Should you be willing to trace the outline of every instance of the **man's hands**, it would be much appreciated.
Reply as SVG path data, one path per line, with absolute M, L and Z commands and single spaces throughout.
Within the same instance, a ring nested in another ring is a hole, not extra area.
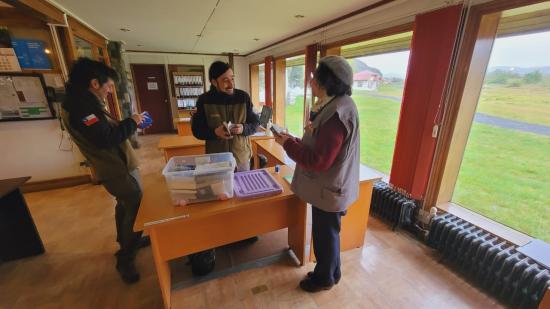
M 243 133 L 243 128 L 244 128 L 242 124 L 233 124 L 231 127 L 230 132 L 231 130 L 231 134 L 235 135 L 239 135 Z
M 136 125 L 138 125 L 143 122 L 145 117 L 143 115 L 139 114 L 134 114 L 130 117 L 136 122 Z
M 230 132 L 227 131 L 225 126 L 223 124 L 216 128 L 214 132 L 217 137 L 221 139 L 227 139 L 225 140 L 231 139 L 233 138 L 230 133 Z
M 218 138 L 225 139 L 231 139 L 234 137 L 231 135 L 239 135 L 243 133 L 244 128 L 242 124 L 231 124 L 229 131 L 230 130 L 228 133 L 226 126 L 222 124 L 223 125 L 221 125 L 215 129 L 215 133 Z

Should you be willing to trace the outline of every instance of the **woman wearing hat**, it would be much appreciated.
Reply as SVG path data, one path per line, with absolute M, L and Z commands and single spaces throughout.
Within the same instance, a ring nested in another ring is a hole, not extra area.
M 312 93 L 317 99 L 312 108 L 309 121 L 305 128 L 303 137 L 299 139 L 286 134 L 276 136 L 276 141 L 283 146 L 288 155 L 297 164 L 291 186 L 292 190 L 303 200 L 312 205 L 312 225 L 313 247 L 317 262 L 314 271 L 309 273 L 299 284 L 302 289 L 309 292 L 316 292 L 329 289 L 341 279 L 340 261 L 340 238 L 341 216 L 345 215 L 347 207 L 357 199 L 359 187 L 359 124 L 356 106 L 350 95 L 353 82 L 352 68 L 342 56 L 328 56 L 321 59 L 311 81 Z

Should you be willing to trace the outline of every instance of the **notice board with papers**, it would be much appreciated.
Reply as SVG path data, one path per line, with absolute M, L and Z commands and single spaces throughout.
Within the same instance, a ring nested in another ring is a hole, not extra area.
M 53 118 L 54 114 L 53 108 L 46 95 L 46 86 L 43 77 L 39 74 L 5 73 L 0 73 L 0 121 L 26 120 L 43 119 L 49 119 Z

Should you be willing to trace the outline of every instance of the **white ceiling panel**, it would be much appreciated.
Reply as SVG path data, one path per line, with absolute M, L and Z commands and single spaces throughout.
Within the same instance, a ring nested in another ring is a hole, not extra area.
M 338 17 L 378 2 L 378 0 L 304 0 L 300 1 L 282 0 L 277 1 L 257 0 L 203 0 L 199 1 L 183 0 L 159 0 L 155 2 L 143 0 L 95 0 L 91 1 L 75 0 L 57 0 L 52 2 L 62 7 L 112 40 L 123 40 L 126 44 L 125 49 L 137 50 L 206 53 L 236 52 L 240 54 L 245 54 Z M 120 28 L 128 28 L 130 32 L 122 32 Z M 294 15 L 304 15 L 304 18 L 295 18 Z M 196 37 L 202 30 L 202 37 Z

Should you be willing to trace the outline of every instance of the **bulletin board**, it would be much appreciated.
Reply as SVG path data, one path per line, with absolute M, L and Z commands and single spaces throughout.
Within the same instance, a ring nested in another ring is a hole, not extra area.
M 38 74 L 10 73 L 0 73 L 0 121 L 18 121 L 23 120 L 52 119 L 54 116 L 54 110 L 46 95 L 46 86 L 42 75 Z

